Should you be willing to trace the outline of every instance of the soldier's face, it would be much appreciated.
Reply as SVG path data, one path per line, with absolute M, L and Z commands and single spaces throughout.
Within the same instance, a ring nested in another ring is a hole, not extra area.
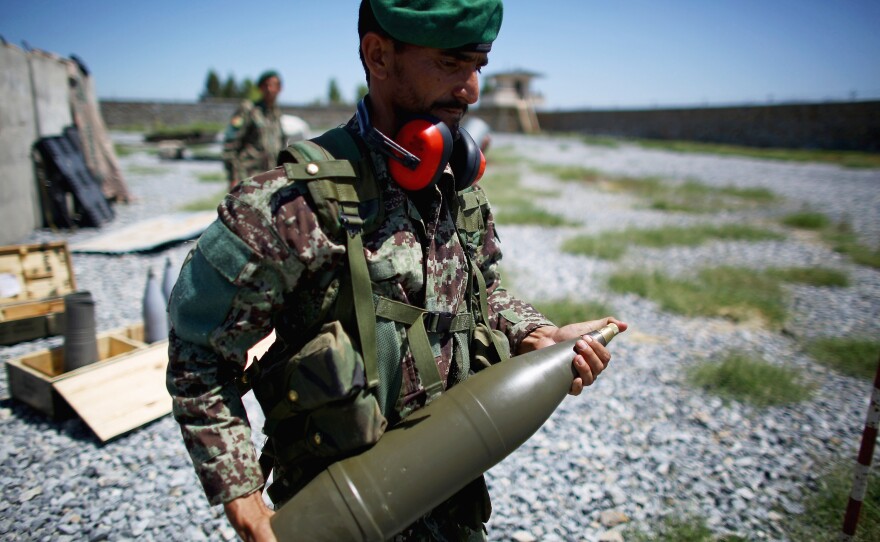
M 280 94 L 282 87 L 280 80 L 276 77 L 270 77 L 259 86 L 265 100 L 270 103 L 274 102 L 278 95 Z
M 439 118 L 447 124 L 453 131 L 457 131 L 459 124 L 469 105 L 475 103 L 479 97 L 479 71 L 489 62 L 486 53 L 463 52 L 455 50 L 445 50 L 407 45 L 400 51 L 395 53 L 394 67 L 391 71 L 391 81 L 395 88 L 393 104 L 397 119 L 404 119 L 413 115 L 428 114 Z

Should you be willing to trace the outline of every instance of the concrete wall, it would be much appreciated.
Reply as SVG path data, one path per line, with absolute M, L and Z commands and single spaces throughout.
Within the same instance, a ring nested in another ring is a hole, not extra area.
M 210 100 L 202 102 L 157 102 L 114 100 L 102 100 L 100 104 L 102 116 L 108 128 L 149 127 L 183 125 L 201 122 L 220 123 L 228 122 L 239 102 L 238 100 Z M 290 106 L 281 104 L 282 112 L 303 118 L 313 129 L 329 128 L 347 122 L 354 112 L 354 106 Z
M 26 52 L 10 44 L 1 44 L 0 49 L 0 188 L 3 196 L 0 200 L 0 244 L 16 243 L 42 224 L 40 202 L 31 153 L 32 146 L 39 137 L 61 134 L 63 127 L 71 124 L 66 66 L 56 58 L 40 52 Z
M 715 108 L 637 110 L 541 112 L 538 117 L 543 131 L 574 132 L 596 135 L 656 139 L 700 141 L 762 147 L 804 148 L 871 151 L 880 152 L 880 101 L 850 102 Z

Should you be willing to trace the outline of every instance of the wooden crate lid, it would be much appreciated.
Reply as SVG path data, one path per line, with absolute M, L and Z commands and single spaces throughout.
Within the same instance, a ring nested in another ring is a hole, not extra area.
M 168 361 L 168 341 L 162 341 L 115 357 L 106 361 L 86 366 L 66 374 L 53 380 L 53 386 L 98 437 L 103 442 L 136 428 L 171 412 L 171 398 L 166 390 L 165 378 Z
M 40 244 L 0 246 L 0 307 L 20 303 L 32 302 L 61 297 L 76 290 L 76 284 L 72 265 L 71 254 L 65 241 Z
M 89 365 L 52 380 L 54 387 L 98 437 L 103 442 L 134 429 L 171 412 L 171 398 L 167 391 L 165 382 L 168 359 L 168 341 L 164 340 L 115 357 L 104 362 Z M 247 359 L 261 358 L 275 340 L 275 331 L 249 350 Z

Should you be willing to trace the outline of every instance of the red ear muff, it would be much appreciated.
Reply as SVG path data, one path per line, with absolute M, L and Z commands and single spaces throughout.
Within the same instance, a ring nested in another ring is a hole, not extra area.
M 460 128 L 459 133 L 459 137 L 456 141 L 450 158 L 450 162 L 455 178 L 456 191 L 460 191 L 470 187 L 478 181 L 482 176 L 485 170 L 486 162 L 485 157 L 479 147 L 474 140 L 466 130 Z
M 395 138 L 395 142 L 418 158 L 420 162 L 413 169 L 394 159 L 388 161 L 390 175 L 398 184 L 407 190 L 421 190 L 435 184 L 440 177 L 450 158 L 453 146 L 452 133 L 442 121 L 434 121 L 422 118 L 418 118 L 407 122 L 400 130 Z

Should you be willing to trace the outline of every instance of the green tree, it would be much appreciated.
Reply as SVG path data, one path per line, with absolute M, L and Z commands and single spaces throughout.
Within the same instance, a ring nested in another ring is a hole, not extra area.
M 253 101 L 259 100 L 261 96 L 259 88 L 255 84 L 250 78 L 245 78 L 240 87 L 239 97 Z
M 332 78 L 329 83 L 328 96 L 328 100 L 330 104 L 340 104 L 342 101 L 341 93 L 336 80 Z
M 367 84 L 360 84 L 356 89 L 355 93 L 356 97 L 356 101 L 360 101 L 363 97 L 367 95 L 369 91 Z
M 222 88 L 221 92 L 221 96 L 225 98 L 235 98 L 239 97 L 239 93 L 238 86 L 233 75 L 231 73 L 227 79 Z
M 221 90 L 221 85 L 219 77 L 214 69 L 210 69 L 206 78 L 205 88 L 202 94 L 202 98 L 208 98 L 219 97 Z

